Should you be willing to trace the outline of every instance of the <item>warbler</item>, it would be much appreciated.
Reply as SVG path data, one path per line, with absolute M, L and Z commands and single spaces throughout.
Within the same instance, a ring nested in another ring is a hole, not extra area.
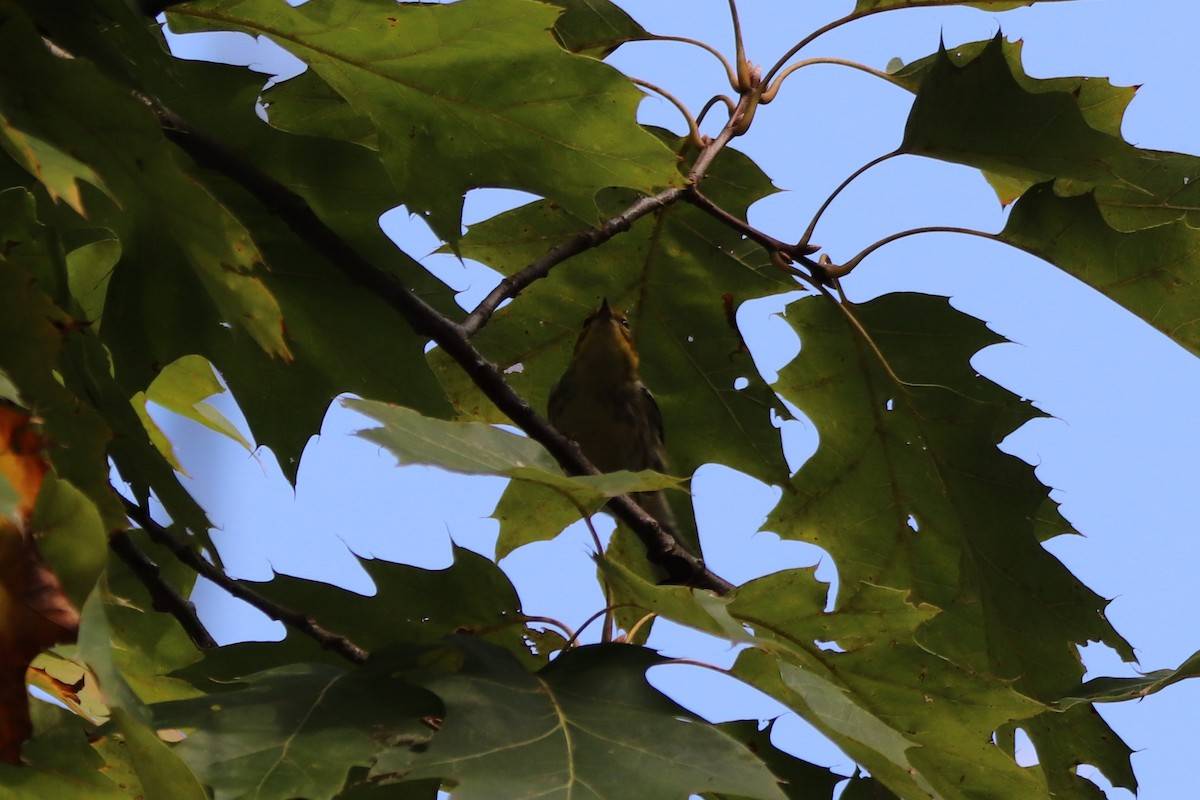
M 552 389 L 548 405 L 548 419 L 561 433 L 577 442 L 585 456 L 602 472 L 651 470 L 665 472 L 666 462 L 662 417 L 657 403 L 639 376 L 639 357 L 626 316 L 610 306 L 606 297 L 598 309 L 586 318 L 565 372 Z M 675 519 L 662 491 L 635 493 L 632 498 L 671 534 L 677 533 Z

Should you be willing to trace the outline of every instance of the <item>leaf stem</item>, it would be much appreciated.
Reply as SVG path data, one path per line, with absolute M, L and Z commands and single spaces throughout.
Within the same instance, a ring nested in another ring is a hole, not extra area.
M 705 42 L 687 37 L 671 35 L 651 34 L 643 41 L 670 41 L 689 44 L 705 50 L 717 58 L 724 68 L 728 81 L 735 91 L 737 90 L 737 76 L 732 66 L 719 50 Z
M 818 251 L 818 247 L 807 243 L 789 244 L 760 231 L 719 206 L 696 188 L 693 187 L 685 196 L 685 200 L 699 208 L 729 227 L 739 232 L 769 251 L 781 253 L 791 260 L 807 262 L 803 257 Z
M 856 179 L 868 170 L 881 163 L 891 158 L 901 154 L 898 149 L 871 160 L 856 170 L 841 183 L 824 201 L 815 214 L 800 240 L 800 243 L 805 244 L 810 240 L 821 217 L 836 197 Z
M 154 542 L 168 549 L 179 560 L 198 574 L 224 589 L 233 596 L 244 601 L 273 619 L 279 621 L 318 642 L 323 648 L 336 653 L 352 663 L 360 664 L 366 661 L 369 653 L 346 637 L 322 628 L 311 615 L 288 608 L 261 595 L 242 582 L 230 577 L 222 570 L 206 560 L 180 536 L 155 522 L 146 508 L 122 497 L 126 514 L 144 530 Z
M 836 277 L 845 276 L 868 256 L 885 245 L 913 235 L 932 233 L 952 233 L 972 236 L 1005 244 L 1009 244 L 1000 235 L 963 227 L 947 226 L 928 226 L 904 230 L 891 234 L 871 244 L 845 263 L 830 270 L 830 273 Z
M 888 73 L 851 60 L 834 57 L 814 57 L 800 61 L 790 65 L 780 73 L 778 77 L 763 94 L 762 104 L 767 104 L 774 99 L 782 83 L 793 73 L 804 67 L 819 64 L 826 64 L 844 66 L 858 70 L 903 88 L 902 82 L 893 75 Z
M 636 78 L 629 78 L 633 83 L 659 95 L 675 106 L 685 118 L 689 132 L 689 139 L 698 149 L 704 146 L 699 130 L 697 121 L 684 104 L 668 91 L 650 82 Z
M 788 61 L 795 55 L 818 38 L 846 24 L 886 10 L 893 10 L 886 8 L 875 8 L 862 12 L 854 11 L 823 26 L 810 33 L 791 48 L 768 70 L 763 79 L 763 84 L 770 87 L 773 79 L 780 70 L 784 69 Z

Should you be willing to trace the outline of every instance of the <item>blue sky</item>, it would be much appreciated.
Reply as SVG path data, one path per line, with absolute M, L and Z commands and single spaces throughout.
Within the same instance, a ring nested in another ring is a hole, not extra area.
M 1136 646 L 1142 670 L 1174 667 L 1200 647 L 1200 586 L 1192 577 L 1200 560 L 1199 423 L 1200 363 L 1172 342 L 1094 291 L 1036 259 L 981 240 L 942 234 L 909 238 L 877 251 L 844 284 L 856 300 L 903 289 L 942 294 L 1011 341 L 977 354 L 975 368 L 1049 414 L 1012 434 L 1002 447 L 1032 463 L 1082 537 L 1058 537 L 1047 546 L 1093 589 L 1111 599 L 1110 620 Z M 178 422 L 183 463 L 194 476 L 221 475 L 192 485 L 223 529 L 214 538 L 233 574 L 262 581 L 273 569 L 371 590 L 349 551 L 432 568 L 448 564 L 450 540 L 490 555 L 497 527 L 487 519 L 502 484 L 415 468 L 397 469 L 389 455 L 348 434 L 365 423 L 345 411 L 330 413 L 321 436 L 306 451 L 294 495 L 266 451 L 256 457 Z M 936 49 L 940 36 L 950 45 L 1004 35 L 1025 40 L 1025 69 L 1034 76 L 1091 75 L 1142 86 L 1126 117 L 1124 136 L 1138 146 L 1200 153 L 1197 124 L 1200 6 L 1164 0 L 1079 0 L 1047 3 L 1001 14 L 960 8 L 908 10 L 882 14 L 846 26 L 818 40 L 804 55 L 835 55 L 883 68 L 894 56 L 910 62 Z M 751 208 L 751 223 L 781 239 L 795 239 L 822 200 L 849 172 L 898 144 L 911 96 L 863 73 L 820 65 L 798 72 L 735 147 L 749 152 L 784 191 Z M 891 232 L 921 225 L 958 225 L 996 232 L 1006 215 L 977 171 L 912 157 L 889 162 L 859 179 L 830 207 L 814 237 L 837 261 Z M 704 530 L 722 531 L 703 544 L 716 572 L 738 581 L 787 567 L 822 563 L 823 577 L 833 577 L 829 556 L 810 546 L 755 532 L 778 492 L 720 468 L 705 467 L 692 486 Z M 1176 798 L 1192 783 L 1200 686 L 1193 681 L 1142 701 L 1100 709 L 1134 750 L 1143 799 Z M 518 584 L 526 610 L 578 624 L 601 604 L 594 583 L 587 535 L 574 529 L 553 541 L 521 548 L 502 563 Z M 694 109 L 727 85 L 711 57 L 683 44 L 628 44 L 612 60 L 619 68 L 670 89 Z M 850 10 L 853 2 L 756 0 L 741 8 L 749 58 L 769 65 L 799 37 Z M 667 666 L 653 673 L 654 683 L 709 718 L 779 714 L 779 707 L 700 669 Z M 640 0 L 621 4 L 651 31 L 701 38 L 730 51 L 727 5 L 723 0 Z M 777 315 L 779 303 L 744 308 L 739 318 L 767 376 L 796 353 L 797 341 Z M 280 636 L 273 624 L 203 588 L 198 595 L 205 618 L 227 638 Z M 777 745 L 847 773 L 850 760 L 789 714 L 779 722 Z M 727 665 L 734 655 L 728 647 L 661 624 L 652 645 Z M 487 272 L 442 256 L 425 261 L 470 300 L 489 289 Z M 439 244 L 401 209 L 385 217 L 386 230 L 410 253 L 421 257 Z M 791 422 L 783 435 L 794 464 L 811 454 L 818 438 L 811 422 Z M 514 199 L 489 190 L 468 196 L 467 221 L 479 219 Z M 642 104 L 642 120 L 680 130 L 678 115 L 668 103 L 650 97 Z M 1129 668 L 1100 647 L 1084 653 L 1091 674 L 1129 674 Z M 239 36 L 224 55 L 263 67 L 277 63 L 268 48 L 251 50 Z M 544 580 L 546 564 L 554 564 L 555 581 Z

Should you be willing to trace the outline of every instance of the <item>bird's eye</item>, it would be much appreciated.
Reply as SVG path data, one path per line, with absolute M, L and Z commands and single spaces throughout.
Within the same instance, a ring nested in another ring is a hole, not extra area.
M 623 317 L 618 318 L 620 323 L 624 328 L 629 329 L 630 327 L 627 318 Z

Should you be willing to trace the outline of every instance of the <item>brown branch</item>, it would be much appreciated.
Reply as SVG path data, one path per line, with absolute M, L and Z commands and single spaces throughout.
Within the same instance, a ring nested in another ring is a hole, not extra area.
M 214 648 L 217 644 L 198 617 L 194 605 L 180 594 L 161 574 L 159 566 L 144 552 L 137 545 L 126 531 L 116 531 L 109 536 L 109 546 L 130 569 L 149 592 L 154 610 L 170 614 L 175 617 L 194 644 L 201 649 Z
M 413 293 L 394 275 L 377 268 L 323 222 L 302 197 L 257 168 L 251 161 L 204 134 L 154 100 L 146 98 L 160 119 L 164 134 L 200 165 L 227 177 L 278 216 L 291 232 L 336 266 L 352 282 L 362 286 L 396 310 L 417 334 L 431 339 L 451 357 L 493 404 L 532 439 L 542 445 L 569 475 L 600 474 L 574 443 L 560 434 L 507 383 L 501 370 L 472 346 L 465 328 L 442 315 Z M 634 531 L 645 547 L 648 559 L 666 572 L 669 581 L 724 593 L 732 589 L 732 584 L 709 571 L 702 560 L 685 549 L 649 515 L 625 495 L 612 499 L 607 506 Z M 716 156 L 716 151 L 735 134 L 731 127 L 742 118 L 747 106 L 744 99 L 723 132 L 702 151 L 688 178 L 696 184 Z
M 270 617 L 317 641 L 323 648 L 331 651 L 356 664 L 365 662 L 369 653 L 346 637 L 322 628 L 311 615 L 288 608 L 265 597 L 252 589 L 245 583 L 232 578 L 206 560 L 186 540 L 155 522 L 146 509 L 122 497 L 126 514 L 144 530 L 154 542 L 168 549 L 178 559 L 197 573 Z
M 572 257 L 604 243 L 618 234 L 626 231 L 640 218 L 673 204 L 684 196 L 690 189 L 673 187 L 662 191 L 655 195 L 641 198 L 619 214 L 602 223 L 599 227 L 586 230 L 550 250 L 540 258 L 502 281 L 469 313 L 460 327 L 468 337 L 478 332 L 504 301 L 514 298 L 532 283 L 547 276 L 554 267 Z M 692 189 L 702 181 L 716 156 L 734 135 L 734 129 L 752 103 L 748 96 L 731 109 L 729 121 L 719 135 L 705 143 L 687 177 L 688 186 Z
M 541 257 L 512 275 L 505 278 L 470 312 L 461 325 L 463 332 L 468 336 L 472 336 L 480 330 L 504 301 L 515 297 L 533 282 L 547 276 L 553 267 L 585 251 L 597 247 L 620 233 L 627 231 L 638 219 L 675 202 L 685 190 L 678 188 L 669 188 L 655 195 L 641 198 L 624 211 L 595 228 L 591 228 L 552 248 Z
M 770 253 L 783 253 L 789 260 L 798 261 L 811 269 L 815 262 L 805 257 L 818 251 L 822 247 L 805 243 L 791 245 L 759 230 L 749 223 L 727 211 L 715 203 L 693 186 L 684 199 L 701 210 L 737 231 Z

